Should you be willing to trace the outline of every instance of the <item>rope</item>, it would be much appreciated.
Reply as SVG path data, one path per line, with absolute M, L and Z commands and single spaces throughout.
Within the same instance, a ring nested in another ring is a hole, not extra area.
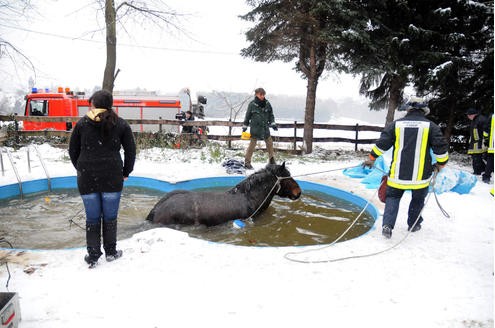
M 350 227 L 345 231 L 334 241 L 330 244 L 323 247 L 318 248 L 314 249 L 309 249 L 298 252 L 289 252 L 283 255 L 287 260 L 299 263 L 311 264 L 322 263 L 329 263 L 341 261 L 351 259 L 364 258 L 373 256 L 381 254 L 389 251 L 397 247 L 405 241 L 408 237 L 418 222 L 425 207 L 429 200 L 431 193 L 429 193 L 422 208 L 417 217 L 413 225 L 401 240 L 389 247 L 383 250 L 376 252 L 360 255 L 356 255 L 332 259 L 320 260 L 301 260 L 289 257 L 292 255 L 297 255 L 322 250 L 334 245 L 337 241 L 341 239 L 350 229 Z M 431 184 L 433 193 L 434 193 L 434 186 L 438 172 L 436 169 L 432 178 L 429 183 Z M 369 200 L 361 212 L 351 225 L 352 226 L 363 212 L 370 202 L 370 199 L 375 196 L 376 192 Z
M 252 219 L 258 212 L 271 194 L 271 192 L 278 186 L 280 189 L 280 181 L 284 179 L 287 179 L 297 177 L 313 175 L 330 172 L 343 170 L 349 168 L 357 167 L 361 165 L 355 165 L 357 166 L 352 166 L 343 168 L 333 169 L 304 174 L 286 177 L 279 177 L 275 175 L 277 179 L 265 198 L 261 203 L 259 207 L 248 217 L 244 220 L 252 220 Z M 366 208 L 368 204 L 364 207 Z M 362 214 L 361 212 L 360 215 Z
M 68 219 L 69 223 L 69 230 L 72 226 L 72 224 L 73 224 L 78 227 L 82 229 L 82 230 L 86 230 L 86 229 L 74 221 L 74 218 L 80 214 L 84 208 L 81 208 L 77 213 Z
M 4 262 L 8 275 L 7 281 L 5 286 L 7 291 L 9 291 L 9 283 L 11 279 L 11 273 L 8 264 L 7 256 L 6 256 L 0 260 L 5 260 L 5 262 Z M 14 248 L 12 244 L 7 240 L 3 237 L 0 238 L 0 243 L 2 242 L 8 244 L 12 249 Z

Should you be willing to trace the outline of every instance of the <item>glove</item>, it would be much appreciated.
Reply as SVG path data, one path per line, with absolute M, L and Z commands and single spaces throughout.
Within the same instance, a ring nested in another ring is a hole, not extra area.
M 278 131 L 278 128 L 275 123 L 273 123 L 269 126 L 275 131 Z
M 244 126 L 242 128 L 242 132 L 246 132 L 247 128 L 248 127 Z
M 364 168 L 368 168 L 372 169 L 374 166 L 375 160 L 370 158 L 370 159 L 365 160 L 362 164 L 363 169 Z

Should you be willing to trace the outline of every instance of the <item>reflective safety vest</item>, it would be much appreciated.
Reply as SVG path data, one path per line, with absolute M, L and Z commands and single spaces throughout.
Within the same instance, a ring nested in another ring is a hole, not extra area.
M 486 152 L 486 148 L 483 142 L 483 133 L 486 122 L 486 117 L 480 114 L 471 121 L 470 128 L 470 137 L 468 150 L 468 154 L 481 154 Z
M 489 122 L 484 130 L 484 134 L 483 132 L 485 138 L 488 138 L 488 147 L 487 152 L 493 154 L 494 152 L 494 118 L 492 113 L 490 121 Z
M 428 187 L 433 172 L 432 153 L 439 165 L 445 165 L 448 160 L 448 144 L 441 131 L 440 127 L 429 120 L 419 111 L 412 111 L 403 118 L 395 121 L 387 126 L 381 134 L 380 138 L 373 147 L 370 155 L 375 158 L 379 156 L 392 147 L 393 147 L 393 155 L 387 185 L 400 189 L 419 189 Z

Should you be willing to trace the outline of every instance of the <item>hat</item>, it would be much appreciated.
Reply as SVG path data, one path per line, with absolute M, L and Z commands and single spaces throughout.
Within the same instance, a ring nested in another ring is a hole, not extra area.
M 474 108 L 470 108 L 466 111 L 466 115 L 473 115 L 478 114 L 478 110 Z
M 423 111 L 425 115 L 429 115 L 430 111 L 427 104 L 423 98 L 415 96 L 412 96 L 408 99 L 407 99 L 405 103 L 399 107 L 399 111 L 407 110 L 408 111 L 415 109 L 419 109 Z

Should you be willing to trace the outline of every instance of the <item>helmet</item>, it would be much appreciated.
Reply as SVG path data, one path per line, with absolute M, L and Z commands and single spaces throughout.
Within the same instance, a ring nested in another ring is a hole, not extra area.
M 412 96 L 411 96 L 400 106 L 398 110 L 401 111 L 407 110 L 408 111 L 415 109 L 419 109 L 423 111 L 425 115 L 428 115 L 430 111 L 427 103 L 422 97 Z
M 250 140 L 251 136 L 251 134 L 249 132 L 245 131 L 241 133 L 241 140 Z

